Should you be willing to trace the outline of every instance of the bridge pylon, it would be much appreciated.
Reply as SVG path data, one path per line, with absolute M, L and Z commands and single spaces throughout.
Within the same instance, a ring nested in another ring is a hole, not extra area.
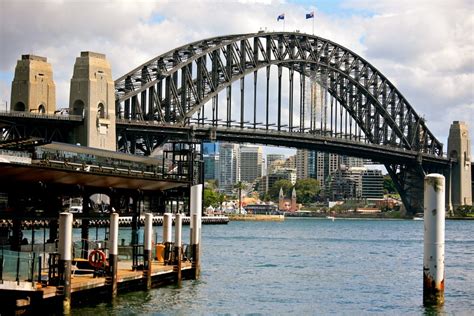
M 77 127 L 74 132 L 74 141 L 84 146 L 116 151 L 115 104 L 115 87 L 112 78 L 111 67 L 104 54 L 89 52 L 81 52 L 81 56 L 76 58 L 73 76 L 71 80 L 69 112 L 74 115 L 82 115 L 84 119 L 84 126 Z
M 448 157 L 456 159 L 456 162 L 452 163 L 450 175 L 447 179 L 448 181 L 448 189 L 446 190 L 448 193 L 448 203 L 455 209 L 460 206 L 467 205 L 472 205 L 472 196 L 471 151 L 471 146 L 467 123 L 460 121 L 455 121 L 451 124 L 448 140 Z
M 22 55 L 15 68 L 15 75 L 12 82 L 11 95 L 11 110 L 44 114 L 53 114 L 56 108 L 55 84 L 53 80 L 53 72 L 51 64 L 47 62 L 47 58 L 33 55 Z

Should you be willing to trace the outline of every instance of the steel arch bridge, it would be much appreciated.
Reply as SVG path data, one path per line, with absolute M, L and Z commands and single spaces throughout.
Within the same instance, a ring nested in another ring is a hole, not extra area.
M 191 43 L 172 50 L 153 59 L 136 68 L 115 81 L 118 143 L 122 150 L 147 154 L 164 141 L 177 137 L 260 143 L 320 150 L 372 159 L 384 164 L 394 181 L 409 212 L 422 211 L 423 183 L 423 172 L 446 169 L 449 162 L 443 155 L 443 147 L 428 128 L 425 121 L 386 77 L 364 59 L 348 49 L 329 40 L 307 34 L 286 32 L 268 33 L 255 33 L 216 37 Z

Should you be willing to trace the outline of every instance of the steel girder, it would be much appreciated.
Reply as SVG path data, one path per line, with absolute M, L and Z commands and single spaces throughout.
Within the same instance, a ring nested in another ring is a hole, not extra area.
M 285 131 L 296 136 L 302 133 L 328 135 L 325 121 L 323 130 L 317 130 L 313 118 L 314 112 L 305 110 L 305 81 L 309 78 L 319 83 L 338 102 L 334 106 L 334 122 L 332 99 L 330 114 L 331 125 L 329 135 L 343 137 L 359 141 L 420 153 L 418 160 L 403 164 L 384 161 L 386 167 L 397 186 L 409 213 L 420 212 L 423 193 L 421 186 L 424 172 L 430 167 L 423 162 L 425 157 L 443 160 L 443 147 L 427 127 L 425 122 L 390 81 L 373 66 L 360 56 L 338 44 L 322 38 L 306 34 L 281 32 L 273 33 L 253 33 L 218 37 L 195 42 L 172 50 L 145 63 L 115 81 L 116 93 L 116 106 L 119 119 L 146 123 L 167 128 L 191 126 L 209 127 L 246 128 Z M 265 116 L 264 123 L 257 122 L 257 72 L 264 70 L 266 81 Z M 245 82 L 244 78 L 253 74 L 253 79 L 253 106 L 253 122 L 245 121 L 244 105 Z M 289 71 L 288 124 L 282 124 L 282 68 Z M 277 67 L 277 102 L 270 103 L 269 98 L 271 67 Z M 293 88 L 295 72 L 300 74 L 300 108 L 295 113 Z M 163 142 L 162 133 L 150 140 L 136 134 L 143 146 L 145 142 L 153 147 Z M 240 105 L 232 103 L 233 82 L 240 82 Z M 212 116 L 206 119 L 204 108 L 211 100 Z M 219 103 L 218 98 L 221 91 L 225 91 L 226 103 Z M 269 122 L 269 113 L 276 113 L 277 118 L 275 124 Z M 218 117 L 221 112 L 226 112 L 223 120 Z M 342 107 L 346 112 L 344 127 Z M 311 115 L 309 127 L 304 124 Z M 152 148 L 141 150 L 148 153 Z
M 351 51 L 331 41 L 315 36 L 298 33 L 257 33 L 217 37 L 188 44 L 161 55 L 140 66 L 115 81 L 117 109 L 121 118 L 153 121 L 158 123 L 182 126 L 190 124 L 190 119 L 221 91 L 225 89 L 231 94 L 232 82 L 241 81 L 241 94 L 244 90 L 243 78 L 261 69 L 276 65 L 281 72 L 281 67 L 285 67 L 309 77 L 316 78 L 334 97 L 338 99 L 370 141 L 375 144 L 388 145 L 438 156 L 442 156 L 442 145 L 428 129 L 423 118 L 418 115 L 410 104 L 388 79 L 364 59 Z M 227 124 L 236 121 L 243 127 L 243 105 L 240 105 L 240 121 L 232 119 L 230 98 L 228 95 Z M 279 88 L 278 115 L 281 113 L 281 94 Z M 302 132 L 296 128 L 293 132 Z

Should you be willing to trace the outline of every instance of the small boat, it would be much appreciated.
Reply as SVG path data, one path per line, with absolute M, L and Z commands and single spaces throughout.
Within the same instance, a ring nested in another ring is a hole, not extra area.
M 413 220 L 424 220 L 424 214 L 422 213 L 416 213 L 413 218 Z
M 331 220 L 334 221 L 335 219 L 335 217 L 333 216 L 326 216 L 326 218 Z

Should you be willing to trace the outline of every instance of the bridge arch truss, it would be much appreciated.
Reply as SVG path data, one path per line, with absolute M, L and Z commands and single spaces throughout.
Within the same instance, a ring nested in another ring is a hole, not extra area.
M 300 33 L 259 33 L 214 37 L 182 46 L 152 59 L 116 80 L 116 108 L 119 124 L 144 123 L 165 128 L 177 128 L 191 126 L 213 129 L 226 128 L 265 131 L 275 131 L 292 135 L 309 134 L 339 138 L 417 153 L 418 157 L 410 163 L 397 163 L 379 160 L 384 163 L 399 189 L 407 208 L 419 210 L 422 187 L 423 161 L 423 156 L 442 157 L 444 148 L 428 128 L 424 120 L 390 81 L 373 66 L 360 56 L 336 43 L 319 37 Z M 142 151 L 148 154 L 159 141 L 142 138 Z M 128 142 L 123 134 L 121 145 Z

